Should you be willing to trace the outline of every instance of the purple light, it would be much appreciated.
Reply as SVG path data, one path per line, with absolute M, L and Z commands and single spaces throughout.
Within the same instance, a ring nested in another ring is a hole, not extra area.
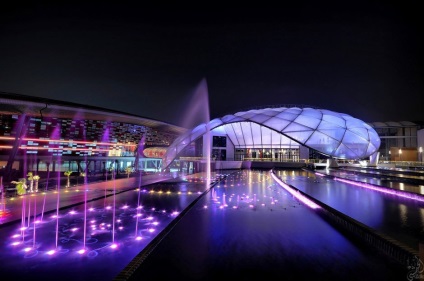
M 317 209 L 320 208 L 319 205 L 316 204 L 304 196 L 298 191 L 297 192 L 294 190 L 288 185 L 282 181 L 272 172 L 271 173 L 272 177 L 285 189 L 291 194 L 303 203 L 313 209 Z
M 392 190 L 387 188 L 371 185 L 366 183 L 362 183 L 344 179 L 339 178 L 335 177 L 334 180 L 338 181 L 362 187 L 373 190 L 392 195 L 422 202 L 424 202 L 424 198 L 422 197 L 418 194 L 413 194 L 398 190 Z
M 316 175 L 322 177 L 323 177 L 325 176 L 326 175 L 318 172 L 315 172 Z
M 48 255 L 52 255 L 55 254 L 55 250 L 51 250 L 47 252 Z
M 113 243 L 110 247 L 113 249 L 117 248 L 117 244 Z
M 79 254 L 84 254 L 85 253 L 85 249 L 81 249 L 76 252 Z
M 138 240 L 138 241 L 143 239 L 141 238 L 143 237 L 138 236 L 137 238 L 136 236 L 136 240 Z

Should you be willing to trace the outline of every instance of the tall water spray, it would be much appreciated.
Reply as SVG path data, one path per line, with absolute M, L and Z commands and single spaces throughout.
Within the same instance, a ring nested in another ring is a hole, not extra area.
M 207 185 L 206 188 L 209 188 L 211 181 L 211 139 L 209 123 L 210 119 L 209 100 L 208 88 L 206 78 L 203 78 L 197 86 L 191 98 L 187 112 L 182 121 L 182 126 L 188 128 L 192 128 L 196 126 L 200 123 L 204 123 L 206 127 L 206 132 L 205 136 L 207 141 L 203 150 L 205 153 L 204 155 L 206 159 L 206 181 Z

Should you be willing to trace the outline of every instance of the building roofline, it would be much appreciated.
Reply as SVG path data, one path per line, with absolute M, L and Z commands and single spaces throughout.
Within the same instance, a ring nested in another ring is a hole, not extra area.
M 187 129 L 161 121 L 132 114 L 100 107 L 79 104 L 71 102 L 62 101 L 19 94 L 3 92 L 0 92 L 0 113 L 7 114 L 27 114 L 31 116 L 50 117 L 55 117 L 67 119 L 84 119 L 110 121 L 120 122 L 141 125 L 149 127 L 153 129 L 179 134 L 184 133 Z

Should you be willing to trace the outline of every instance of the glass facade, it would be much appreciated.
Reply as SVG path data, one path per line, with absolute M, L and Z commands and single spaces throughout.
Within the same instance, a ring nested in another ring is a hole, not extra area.
M 164 167 L 168 166 L 184 149 L 188 145 L 205 134 L 209 130 L 215 133 L 225 134 L 233 144 L 235 149 L 234 158 L 240 160 L 247 158 L 294 159 L 299 156 L 299 149 L 302 145 L 329 157 L 344 159 L 362 159 L 368 157 L 376 152 L 380 145 L 380 139 L 377 133 L 371 126 L 360 120 L 345 114 L 322 109 L 287 107 L 279 108 L 268 108 L 241 112 L 212 120 L 206 124 L 202 124 L 176 139 L 169 148 L 163 158 Z

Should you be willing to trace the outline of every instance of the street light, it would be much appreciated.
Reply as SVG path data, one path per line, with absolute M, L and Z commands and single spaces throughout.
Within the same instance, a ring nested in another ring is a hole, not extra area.
M 402 150 L 400 149 L 399 149 L 399 161 L 403 161 L 401 159 Z

